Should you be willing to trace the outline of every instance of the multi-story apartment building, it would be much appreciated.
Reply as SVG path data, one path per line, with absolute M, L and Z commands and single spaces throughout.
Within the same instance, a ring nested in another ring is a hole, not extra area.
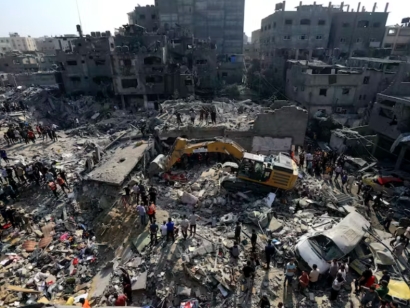
M 172 28 L 177 25 L 191 32 L 193 36 L 199 39 L 210 39 L 216 42 L 219 54 L 242 54 L 243 47 L 244 17 L 244 0 L 156 0 L 155 2 L 158 9 L 161 26 L 168 28 Z
M 73 49 L 57 50 L 57 63 L 60 69 L 62 78 L 61 82 L 64 86 L 65 92 L 69 94 L 83 93 L 88 94 L 108 93 L 113 90 L 112 82 L 113 74 L 111 64 L 111 53 L 115 48 L 113 36 L 83 36 L 81 30 L 81 26 L 76 26 L 79 31 L 80 37 L 70 42 Z
M 372 52 L 381 47 L 385 31 L 385 26 L 388 16 L 388 3 L 386 4 L 384 12 L 376 12 L 376 2 L 371 12 L 366 11 L 364 7 L 361 8 L 361 3 L 359 2 L 356 11 L 349 11 L 349 6 L 346 10 L 342 3 L 338 10 L 333 11 L 332 16 L 332 20 L 329 43 L 328 47 L 330 55 L 336 58 L 346 58 L 351 56 L 362 57 L 372 57 Z M 325 48 L 328 46 L 322 46 Z
M 145 6 L 141 6 L 135 7 L 134 11 L 128 13 L 128 18 L 129 24 L 136 24 L 145 28 L 147 32 L 156 32 L 159 27 L 159 23 L 158 8 L 153 5 L 147 5 Z
M 9 37 L 0 37 L 0 42 L 1 44 L 3 40 L 3 44 L 10 44 L 12 51 L 13 50 L 24 51 L 35 51 L 36 49 L 36 44 L 35 39 L 30 37 L 30 36 L 26 37 L 22 37 L 17 33 L 11 33 L 10 32 Z
M 319 110 L 324 111 L 329 114 L 334 113 L 353 113 L 364 107 L 368 107 L 370 103 L 376 99 L 376 94 L 386 89 L 394 79 L 399 69 L 400 61 L 370 58 L 351 58 L 346 64 L 350 66 L 334 65 L 329 65 L 321 61 L 293 60 L 288 60 L 286 79 L 286 96 L 290 99 L 295 101 L 306 108 L 312 117 Z
M 404 18 L 401 23 L 401 25 L 387 26 L 385 29 L 385 34 L 383 40 L 383 48 L 391 50 L 391 55 L 398 56 L 406 56 L 410 55 L 410 18 Z

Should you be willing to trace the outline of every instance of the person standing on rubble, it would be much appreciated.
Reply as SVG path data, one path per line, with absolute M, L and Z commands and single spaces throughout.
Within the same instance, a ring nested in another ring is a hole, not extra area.
M 145 227 L 146 223 L 146 211 L 144 206 L 140 204 L 136 208 L 138 212 L 140 217 L 140 221 L 143 228 Z
M 195 120 L 196 113 L 191 107 L 190 111 L 189 116 L 190 114 L 191 123 L 194 124 Z
M 150 222 L 151 223 L 156 220 L 155 213 L 156 215 L 156 208 L 154 203 L 151 203 L 149 207 L 148 208 L 147 212 Z
M 255 269 L 251 266 L 251 262 L 247 260 L 247 264 L 243 267 L 242 271 L 245 278 L 245 284 L 248 291 L 252 286 L 252 281 L 255 275 Z
M 148 192 L 150 197 L 150 202 L 154 203 L 155 204 L 156 204 L 157 190 L 153 185 L 151 185 Z
M 329 300 L 333 301 L 336 300 L 338 296 L 342 286 L 343 285 L 345 281 L 340 273 L 338 273 L 335 280 L 333 281 L 330 295 Z
M 212 107 L 211 114 L 211 118 L 212 124 L 216 124 L 216 112 L 215 108 L 216 110 L 215 106 L 213 109 Z
M 157 235 L 159 227 L 158 226 L 156 222 L 156 220 L 155 220 L 151 223 L 150 228 L 150 240 L 151 246 L 153 246 L 158 242 Z
M 165 239 L 167 236 L 167 228 L 166 221 L 163 221 L 163 224 L 160 229 L 161 229 L 161 233 L 162 239 Z
M 168 218 L 168 223 L 166 224 L 167 228 L 167 241 L 168 241 L 170 237 L 172 240 L 172 242 L 175 242 L 174 229 L 175 228 L 174 223 L 171 218 Z
M 237 266 L 240 253 L 239 247 L 237 242 L 235 240 L 234 243 L 232 247 L 230 249 L 230 253 L 231 261 L 235 266 L 236 264 Z
M 90 304 L 88 300 L 84 298 L 80 298 L 79 300 L 80 304 L 81 302 L 82 308 L 91 308 Z
M 42 135 L 42 129 L 41 125 L 36 125 L 36 130 L 38 134 L 39 139 Z
M 180 125 L 182 126 L 183 125 L 181 117 L 181 114 L 178 110 L 176 113 L 177 123 L 178 127 Z
M 35 143 L 35 139 L 36 139 L 34 132 L 32 130 L 28 130 L 27 133 L 27 138 L 34 143 Z
M 239 243 L 241 242 L 241 226 L 239 221 L 236 222 L 235 233 L 235 241 Z
M 263 294 L 259 303 L 259 307 L 262 308 L 271 308 L 270 302 L 267 295 L 265 294 Z
M 286 288 L 286 282 L 288 282 L 288 286 L 291 286 L 292 284 L 293 278 L 296 271 L 296 266 L 293 259 L 292 259 L 286 264 L 285 271 L 284 285 Z
M 275 254 L 275 248 L 272 244 L 272 241 L 270 240 L 268 240 L 268 242 L 266 246 L 265 247 L 265 254 L 267 265 L 267 269 L 271 268 L 270 267 L 270 263 L 272 258 Z
M 49 181 L 48 184 L 49 187 L 52 192 L 56 198 L 57 200 L 58 198 L 57 187 L 55 182 L 53 181 Z
M 9 158 L 8 160 L 7 152 L 3 149 L 1 149 L 0 152 L 1 159 L 2 159 L 7 163 L 9 163 Z
M 66 191 L 67 188 L 67 192 L 70 192 L 70 190 L 66 184 L 64 180 L 65 179 L 60 178 L 62 177 L 60 176 L 57 177 L 57 182 L 61 189 L 65 194 L 67 194 Z
M 334 180 L 336 181 L 341 174 L 342 173 L 342 169 L 341 165 L 338 165 L 335 169 L 335 176 Z
M 119 269 L 122 271 L 121 278 L 122 276 L 122 283 L 124 291 L 124 292 L 126 295 L 128 302 L 131 303 L 132 301 L 132 290 L 131 286 L 132 284 L 130 276 L 126 270 L 122 268 Z
M 190 231 L 190 236 L 193 236 L 191 235 L 196 234 L 196 230 L 197 220 L 198 216 L 194 213 L 196 212 L 194 210 L 190 216 L 189 215 Z
M 305 168 L 304 167 L 305 158 L 305 154 L 303 150 L 299 155 L 299 164 L 301 169 Z
M 257 240 L 257 235 L 255 230 L 253 228 L 251 238 L 252 252 L 255 252 L 256 248 Z
M 183 218 L 180 224 L 181 226 L 181 231 L 184 238 L 185 239 L 186 239 L 188 235 L 187 233 L 189 225 L 189 222 L 186 216 L 187 215 L 183 215 Z

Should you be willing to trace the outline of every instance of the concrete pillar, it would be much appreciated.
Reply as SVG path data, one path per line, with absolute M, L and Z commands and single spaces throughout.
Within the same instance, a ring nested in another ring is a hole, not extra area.
M 125 102 L 124 95 L 121 95 L 121 97 L 122 109 L 125 110 Z
M 143 95 L 144 103 L 144 108 L 147 109 L 148 109 L 149 105 L 148 107 L 148 98 L 146 94 Z
M 408 146 L 403 144 L 401 149 L 397 160 L 395 166 L 395 170 L 399 170 L 401 166 L 403 160 L 406 153 L 407 149 Z
M 308 58 L 309 62 L 312 58 L 313 50 L 311 49 L 309 49 L 309 53 Z
M 298 60 L 299 53 L 299 49 L 296 49 L 295 60 Z

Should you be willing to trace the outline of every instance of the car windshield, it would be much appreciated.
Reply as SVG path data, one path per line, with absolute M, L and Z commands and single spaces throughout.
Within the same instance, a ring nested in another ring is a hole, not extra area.
M 319 235 L 308 239 L 310 243 L 311 244 L 313 249 L 318 255 L 324 259 L 324 260 L 329 261 L 333 259 L 339 259 L 343 257 L 343 253 L 336 245 L 332 240 L 327 237 L 323 235 Z

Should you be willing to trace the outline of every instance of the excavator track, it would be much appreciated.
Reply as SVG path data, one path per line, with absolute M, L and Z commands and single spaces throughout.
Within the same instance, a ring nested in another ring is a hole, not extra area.
M 274 187 L 269 186 L 262 184 L 249 181 L 242 180 L 235 177 L 230 177 L 228 176 L 221 179 L 220 184 L 221 187 L 230 192 L 241 192 L 252 191 L 253 193 L 260 194 L 266 194 L 272 192 L 276 192 L 278 189 Z

